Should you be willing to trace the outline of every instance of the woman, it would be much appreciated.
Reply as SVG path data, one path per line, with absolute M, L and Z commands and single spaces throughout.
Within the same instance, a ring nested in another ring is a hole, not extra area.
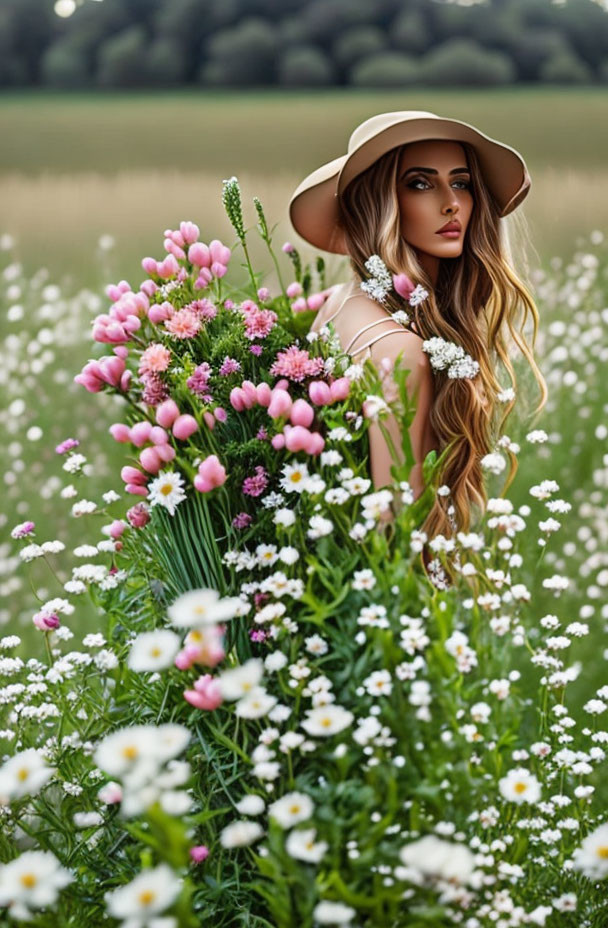
M 507 233 L 501 220 L 521 203 L 531 186 L 526 164 L 516 150 L 493 140 L 466 123 L 418 110 L 376 115 L 360 124 L 350 137 L 347 154 L 317 169 L 298 186 L 290 201 L 290 217 L 295 230 L 310 243 L 326 251 L 349 256 L 353 279 L 335 288 L 312 327 L 317 329 L 331 319 L 344 349 L 360 362 L 368 356 L 379 366 L 386 357 L 390 366 L 401 352 L 404 366 L 409 370 L 408 392 L 417 399 L 416 414 L 409 431 L 416 463 L 409 478 L 417 497 L 423 491 L 422 464 L 429 449 L 447 450 L 439 481 L 450 488 L 449 500 L 439 494 L 422 528 L 431 537 L 469 530 L 475 506 L 483 514 L 487 500 L 480 460 L 493 450 L 515 400 L 497 378 L 496 367 L 502 362 L 514 389 L 517 383 L 508 352 L 514 343 L 529 363 L 541 393 L 537 414 L 546 402 L 546 385 L 532 353 L 537 334 L 538 313 L 530 292 L 511 267 Z M 409 306 L 393 287 L 379 303 L 360 288 L 369 276 L 365 265 L 371 255 L 378 255 L 392 275 L 403 274 L 429 292 L 421 304 Z M 431 364 L 428 341 L 434 337 L 459 346 L 479 365 L 475 375 L 452 374 Z M 369 427 L 371 476 L 376 487 L 390 484 L 391 457 L 377 422 Z M 393 416 L 383 421 L 400 449 L 400 423 Z M 407 307 L 408 323 L 396 325 L 392 314 Z M 523 331 L 530 316 L 534 325 L 530 347 Z M 511 469 L 506 486 L 512 482 L 518 462 L 509 451 Z

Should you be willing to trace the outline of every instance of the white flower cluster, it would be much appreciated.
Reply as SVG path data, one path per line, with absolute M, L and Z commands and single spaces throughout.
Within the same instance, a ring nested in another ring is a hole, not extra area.
M 447 370 L 447 374 L 450 379 L 462 379 L 475 377 L 479 371 L 479 363 L 466 354 L 462 347 L 436 336 L 423 342 L 422 349 L 429 354 L 432 367 L 436 370 Z
M 373 254 L 365 263 L 365 267 L 371 275 L 368 280 L 361 282 L 360 287 L 366 293 L 373 299 L 380 303 L 384 302 L 388 293 L 392 288 L 393 284 L 392 276 L 379 255 Z

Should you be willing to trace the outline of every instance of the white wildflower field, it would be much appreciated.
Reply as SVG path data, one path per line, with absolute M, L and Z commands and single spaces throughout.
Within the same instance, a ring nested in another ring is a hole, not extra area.
M 408 439 L 391 488 L 375 492 L 369 477 L 367 429 L 386 412 L 378 373 L 343 354 L 331 325 L 310 334 L 310 323 L 329 293 L 322 259 L 304 265 L 292 244 L 275 245 L 259 200 L 256 225 L 280 284 L 273 293 L 249 258 L 238 181 L 231 177 L 221 193 L 235 241 L 204 241 L 190 219 L 159 236 L 159 259 L 146 257 L 129 278 L 96 291 L 54 282 L 47 269 L 25 275 L 18 241 L 1 235 L 4 443 L 0 602 L 0 918 L 3 924 L 145 928 L 345 926 L 503 928 L 600 928 L 608 923 L 608 638 L 608 400 L 602 378 L 608 355 L 608 248 L 599 229 L 575 243 L 570 261 L 555 258 L 533 276 L 541 323 L 536 351 L 550 394 L 544 410 L 531 422 L 533 384 L 522 374 L 516 393 L 505 380 L 499 402 L 517 401 L 504 433 L 482 463 L 487 478 L 488 510 L 473 531 L 428 540 L 418 526 L 437 492 L 435 452 L 425 460 L 428 489 L 415 501 L 408 482 Z M 475 377 L 477 363 L 454 344 L 430 344 L 435 369 L 450 376 Z M 394 409 L 409 421 L 403 370 Z M 514 482 L 502 492 L 509 455 L 519 462 Z M 374 264 L 375 283 L 383 292 L 392 284 Z M 427 572 L 420 557 L 426 541 L 432 555 Z

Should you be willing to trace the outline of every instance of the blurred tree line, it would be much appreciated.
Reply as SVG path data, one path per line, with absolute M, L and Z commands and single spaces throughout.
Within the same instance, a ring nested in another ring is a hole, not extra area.
M 59 18 L 53 11 L 53 0 L 0 0 L 0 87 L 45 86 L 64 88 L 94 88 L 165 87 L 197 84 L 209 87 L 304 87 L 346 85 L 368 87 L 500 85 L 531 82 L 567 84 L 608 83 L 608 15 L 594 0 L 569 0 L 558 4 L 549 0 L 489 0 L 484 5 L 461 6 L 436 0 L 107 0 L 83 3 L 68 20 Z

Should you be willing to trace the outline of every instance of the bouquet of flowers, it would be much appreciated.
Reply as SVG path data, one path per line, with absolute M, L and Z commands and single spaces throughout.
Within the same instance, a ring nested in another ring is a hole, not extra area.
M 81 924 L 188 928 L 207 923 L 219 926 L 432 926 L 600 925 L 608 910 L 600 880 L 608 876 L 607 824 L 592 806 L 593 778 L 600 777 L 607 732 L 588 732 L 590 744 L 564 747 L 568 716 L 563 691 L 578 672 L 555 656 L 556 615 L 541 618 L 541 636 L 530 633 L 535 604 L 518 572 L 525 562 L 517 548 L 527 523 L 506 498 L 491 498 L 480 531 L 428 539 L 419 527 L 437 492 L 435 452 L 425 460 L 425 492 L 415 501 L 407 477 L 412 461 L 407 428 L 414 414 L 399 363 L 390 372 L 393 396 L 370 361 L 358 366 L 342 352 L 331 326 L 309 333 L 311 319 L 327 297 L 322 260 L 304 268 L 295 248 L 284 245 L 296 279 L 285 288 L 262 207 L 255 199 L 258 229 L 274 261 L 282 293 L 273 297 L 250 265 L 237 180 L 224 181 L 223 200 L 244 255 L 247 283 L 226 283 L 233 251 L 217 239 L 205 244 L 193 222 L 165 232 L 166 258 L 142 261 L 148 277 L 135 292 L 125 280 L 108 289 L 111 310 L 94 320 L 93 336 L 113 353 L 89 362 L 75 380 L 92 393 L 107 389 L 122 398 L 122 415 L 109 431 L 127 452 L 120 475 L 125 493 L 107 492 L 101 504 L 82 498 L 72 508 L 104 519 L 102 538 L 73 552 L 82 559 L 56 598 L 42 602 L 33 620 L 46 641 L 47 662 L 7 657 L 13 679 L 4 694 L 15 744 L 0 771 L 0 796 L 6 824 L 1 840 L 0 901 L 12 918 L 41 926 Z M 394 463 L 394 486 L 375 491 L 369 477 L 367 428 L 392 410 L 403 419 L 403 464 Z M 89 593 L 99 608 L 100 626 L 84 635 L 82 651 L 61 649 L 72 635 L 64 620 L 76 608 L 67 598 Z M 33 539 L 31 521 L 13 529 L 24 563 L 55 553 Z M 57 449 L 84 478 L 85 457 L 70 438 Z M 561 504 L 549 479 L 534 490 L 539 505 Z M 593 715 L 608 694 L 599 690 L 587 705 Z M 420 556 L 426 543 L 434 555 L 427 575 Z M 447 558 L 456 566 L 456 583 L 446 582 Z M 565 633 L 583 635 L 582 623 L 572 622 Z M 530 679 L 539 694 L 529 700 Z

